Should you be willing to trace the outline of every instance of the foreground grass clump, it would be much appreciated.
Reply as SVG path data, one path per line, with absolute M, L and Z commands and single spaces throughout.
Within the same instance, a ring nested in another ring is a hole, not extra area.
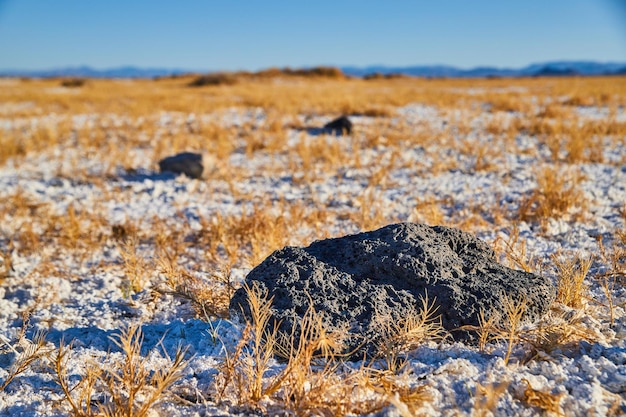
M 160 402 L 166 400 L 166 394 L 175 382 L 180 379 L 187 362 L 184 358 L 186 350 L 180 346 L 172 359 L 166 358 L 167 364 L 156 370 L 141 353 L 143 338 L 141 327 L 132 325 L 122 331 L 112 340 L 121 351 L 122 357 L 114 359 L 104 364 L 94 361 L 87 366 L 78 383 L 72 385 L 68 376 L 66 362 L 72 348 L 61 342 L 52 359 L 56 380 L 63 392 L 65 400 L 71 409 L 73 415 L 77 417 L 103 416 L 110 417 L 143 417 L 148 416 L 153 407 Z M 98 404 L 93 400 L 97 397 L 101 398 L 103 393 L 105 401 Z
M 401 353 L 410 350 L 412 345 L 442 335 L 441 327 L 436 327 L 432 306 L 426 298 L 423 310 L 417 313 L 419 318 L 399 327 L 387 328 L 391 344 L 389 353 L 383 351 L 385 368 L 364 365 L 356 369 L 342 366 L 342 359 L 346 357 L 343 341 L 348 334 L 344 331 L 329 332 L 325 330 L 322 314 L 311 308 L 305 313 L 298 331 L 287 336 L 279 334 L 271 315 L 272 301 L 265 292 L 255 286 L 246 288 L 249 302 L 251 319 L 247 323 L 240 340 L 234 351 L 226 354 L 214 386 L 215 396 L 221 399 L 231 398 L 243 405 L 253 404 L 267 411 L 287 410 L 298 415 L 330 415 L 365 414 L 378 411 L 388 404 L 393 404 L 403 410 L 417 410 L 431 399 L 424 384 L 407 388 L 398 377 L 407 362 L 399 359 Z M 285 364 L 273 372 L 271 364 L 276 354 Z

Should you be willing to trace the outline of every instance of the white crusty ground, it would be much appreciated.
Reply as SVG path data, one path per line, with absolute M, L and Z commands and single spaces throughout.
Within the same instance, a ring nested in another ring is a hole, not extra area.
M 237 414 L 237 410 L 215 405 L 205 397 L 221 357 L 238 342 L 241 326 L 221 319 L 210 323 L 191 317 L 187 303 L 169 295 L 153 301 L 149 288 L 127 299 L 121 294 L 122 277 L 96 265 L 119 260 L 118 248 L 108 244 L 79 265 L 69 258 L 65 267 L 78 280 L 52 274 L 34 285 L 26 279 L 44 254 L 26 257 L 13 253 L 14 274 L 0 282 L 0 381 L 4 380 L 15 355 L 8 346 L 17 340 L 21 326 L 20 312 L 39 303 L 30 320 L 32 336 L 36 330 L 45 329 L 50 346 L 57 346 L 61 340 L 72 341 L 74 348 L 67 368 L 78 373 L 92 359 L 105 360 L 108 351 L 117 353 L 109 338 L 127 323 L 143 322 L 145 353 L 156 370 L 163 362 L 162 348 L 171 356 L 179 344 L 187 345 L 192 358 L 179 385 L 198 394 L 201 400 L 194 403 L 171 402 L 160 405 L 161 416 L 201 416 Z M 234 152 L 228 163 L 244 178 L 236 187 L 251 200 L 236 202 L 225 183 L 159 175 L 145 161 L 151 158 L 146 149 L 136 149 L 131 157 L 139 171 L 129 176 L 120 168 L 116 177 L 107 179 L 100 185 L 73 179 L 72 172 L 102 173 L 107 170 L 97 154 L 86 155 L 70 147 L 55 148 L 0 167 L 0 200 L 20 190 L 34 201 L 48 203 L 61 215 L 72 203 L 85 211 L 97 203 L 111 225 L 158 216 L 171 222 L 181 208 L 193 228 L 198 226 L 197 217 L 213 218 L 216 214 L 241 213 L 256 201 L 302 201 L 331 210 L 353 206 L 368 185 L 370 170 L 389 156 L 384 144 L 373 149 L 350 149 L 359 153 L 363 168 L 316 173 L 313 184 L 293 180 L 298 173 L 289 172 L 286 156 L 258 152 L 249 157 L 243 152 Z M 599 339 L 527 364 L 503 364 L 504 346 L 496 343 L 488 354 L 462 344 L 426 344 L 410 354 L 410 381 L 427 384 L 433 399 L 419 413 L 432 416 L 470 415 L 477 386 L 506 381 L 511 384 L 498 403 L 498 416 L 541 416 L 541 409 L 525 406 L 519 401 L 528 380 L 536 390 L 565 395 L 561 405 L 565 416 L 605 416 L 615 401 L 622 401 L 617 413 L 626 414 L 626 338 L 625 289 L 619 286 L 614 289 L 615 325 L 610 329 L 607 312 L 590 301 L 584 323 Z M 536 154 L 506 151 L 497 169 L 473 172 L 471 155 L 451 154 L 450 148 L 407 148 L 399 157 L 405 162 L 390 170 L 390 183 L 375 190 L 375 199 L 387 219 L 420 220 L 413 208 L 426 196 L 455 201 L 448 211 L 463 210 L 469 205 L 514 208 L 521 197 L 536 186 L 533 173 L 540 154 L 549 154 L 533 137 L 521 135 L 516 138 L 518 149 L 540 149 Z M 560 250 L 597 254 L 597 235 L 607 238 L 625 225 L 617 210 L 626 202 L 626 166 L 585 163 L 571 168 L 585 175 L 581 185 L 589 204 L 589 216 L 576 223 L 566 218 L 550 220 L 544 233 L 535 225 L 519 222 L 520 235 L 526 240 L 529 254 L 543 260 Z M 44 362 L 37 362 L 0 393 L 0 416 L 66 416 L 68 410 L 59 405 L 60 391 Z M 173 127 L 197 120 L 218 120 L 226 126 L 264 123 L 265 115 L 262 109 L 230 110 L 208 115 L 162 113 L 158 124 Z M 417 125 L 425 123 L 439 130 L 463 115 L 417 104 L 398 109 L 394 120 Z M 12 119 L 8 103 L 0 106 L 0 129 L 22 128 L 52 121 L 61 116 L 49 115 L 31 119 Z M 588 283 L 592 299 L 606 300 L 594 277 L 608 266 L 595 262 Z M 492 140 L 481 128 L 493 115 L 486 113 L 474 121 L 471 138 L 482 142 Z M 439 157 L 456 158 L 458 168 L 430 174 L 429 169 Z M 287 146 L 296 146 L 299 140 L 335 141 L 343 138 L 305 135 L 292 131 Z M 606 149 L 606 160 L 623 161 L 626 150 L 623 143 Z M 579 108 L 578 116 L 599 119 L 608 116 L 607 109 Z M 506 235 L 506 230 L 479 229 L 476 234 L 489 242 Z M 9 235 L 21 227 L 10 217 L 0 218 L 2 233 Z M 75 115 L 72 121 L 77 126 L 98 124 L 98 115 Z M 352 225 L 339 223 L 326 233 L 333 236 L 357 231 Z M 285 166 L 285 170 L 263 175 L 266 166 Z M 368 117 L 353 117 L 356 127 L 370 124 Z M 249 269 L 235 269 L 234 276 L 241 281 Z M 321 125 L 331 118 L 317 117 L 307 123 Z M 392 405 L 380 414 L 399 415 Z M 503 123 L 519 114 L 500 114 Z M 212 273 L 200 267 L 195 271 L 201 277 Z M 12 107 L 22 108 L 33 104 L 19 102 Z M 103 191 L 115 197 L 103 202 Z M 121 121 L 125 116 L 110 115 L 111 119 Z

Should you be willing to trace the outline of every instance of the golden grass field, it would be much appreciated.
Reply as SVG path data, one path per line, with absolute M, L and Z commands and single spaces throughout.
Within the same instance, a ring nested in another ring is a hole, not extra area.
M 553 277 L 559 293 L 550 317 L 532 325 L 519 323 L 522 300 L 508 300 L 507 312 L 487 312 L 477 331 L 479 352 L 498 355 L 511 373 L 491 381 L 476 379 L 466 405 L 438 407 L 449 415 L 497 415 L 500 396 L 528 415 L 566 415 L 577 406 L 575 395 L 548 382 L 541 386 L 526 377 L 517 381 L 512 374 L 532 361 L 550 363 L 582 342 L 624 346 L 626 298 L 626 201 L 598 208 L 586 166 L 620 170 L 626 165 L 626 77 L 593 77 L 502 79 L 347 78 L 333 72 L 317 75 L 268 71 L 257 74 L 224 74 L 210 85 L 192 87 L 194 75 L 152 80 L 87 80 L 83 83 L 57 79 L 0 79 L 0 167 L 17 179 L 10 190 L 0 191 L 0 286 L 11 292 L 23 284 L 43 291 L 19 307 L 21 333 L 1 338 L 3 353 L 16 353 L 0 382 L 0 398 L 34 367 L 47 367 L 58 395 L 55 412 L 79 416 L 149 416 L 153 409 L 164 415 L 191 415 L 199 403 L 186 393 L 184 348 L 157 372 L 141 354 L 140 323 L 154 321 L 166 304 L 191 306 L 169 316 L 213 322 L 228 318 L 228 303 L 242 276 L 272 252 L 286 245 L 307 245 L 314 240 L 373 229 L 402 220 L 457 227 L 489 241 L 504 264 Z M 250 289 L 258 308 L 255 320 L 242 328 L 239 341 L 221 357 L 211 385 L 200 389 L 204 406 L 241 407 L 291 415 L 363 415 L 394 406 L 401 416 L 420 415 L 437 396 L 428 383 L 408 385 L 406 353 L 425 343 L 450 343 L 436 324 L 436 310 L 428 299 L 412 319 L 388 328 L 390 345 L 381 350 L 381 360 L 346 369 L 341 362 L 339 335 L 326 335 L 318 314 L 309 312 L 301 341 L 279 341 L 266 324 L 272 301 Z M 76 285 L 100 273 L 115 277 L 117 297 L 143 310 L 141 320 L 120 321 L 115 343 L 126 356 L 80 371 L 66 368 L 72 345 L 47 341 L 44 332 L 63 327 L 60 318 L 37 316 L 63 302 L 47 284 L 49 276 Z M 119 179 L 157 172 L 159 159 L 183 151 L 207 153 L 211 162 L 201 180 L 181 180 L 191 199 L 171 202 L 171 212 L 112 218 L 110 205 L 134 201 L 139 186 Z M 455 198 L 454 192 L 439 193 L 437 184 L 452 174 L 486 179 L 496 175 L 504 187 L 514 176 L 507 168 L 512 154 L 530 159 L 525 188 L 512 197 L 477 188 L 475 198 Z M 60 196 L 55 203 L 40 198 L 21 183 L 41 175 L 24 167 L 55 163 L 54 179 L 91 189 L 89 199 Z M 359 120 L 352 135 L 340 137 L 309 137 L 305 131 L 344 113 Z M 558 242 L 556 228 L 578 226 L 608 228 L 579 250 Z M 606 414 L 619 415 L 624 412 L 624 393 L 602 387 L 606 395 L 599 403 Z M 405 116 L 400 109 L 416 104 L 436 111 L 445 123 L 432 123 Z M 435 186 L 429 191 L 405 200 L 405 178 L 430 178 Z M 186 204 L 212 203 L 211 215 L 194 214 L 191 221 Z M 275 352 L 286 359 L 286 365 L 271 373 Z M 331 184 L 332 198 L 318 191 L 319 184 Z M 267 181 L 282 187 L 287 176 L 287 188 L 267 192 Z M 189 407 L 189 414 L 174 414 L 169 407 Z M 217 200 L 230 203 L 229 210 L 220 210 Z M 414 149 L 420 149 L 422 160 L 414 159 Z M 356 174 L 360 186 L 349 185 Z M 388 204 L 399 194 L 397 205 Z

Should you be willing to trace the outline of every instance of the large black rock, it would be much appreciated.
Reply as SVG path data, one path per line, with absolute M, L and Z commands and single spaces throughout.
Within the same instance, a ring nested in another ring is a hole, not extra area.
M 388 225 L 378 230 L 340 238 L 317 241 L 307 247 L 286 247 L 273 253 L 249 273 L 245 280 L 249 286 L 256 282 L 273 297 L 273 317 L 281 322 L 280 331 L 289 334 L 295 324 L 297 331 L 301 318 L 312 302 L 314 308 L 324 314 L 327 331 L 347 326 L 352 334 L 347 343 L 350 350 L 357 348 L 356 354 L 373 353 L 381 339 L 380 326 L 374 319 L 379 314 L 388 316 L 391 320 L 400 321 L 413 311 L 421 309 L 420 297 L 427 293 L 430 300 L 436 299 L 443 325 L 457 340 L 468 340 L 468 333 L 457 329 L 464 325 L 477 325 L 480 310 L 502 309 L 503 296 L 516 298 L 526 296 L 528 304 L 524 319 L 534 320 L 544 314 L 555 297 L 555 287 L 546 277 L 510 269 L 498 263 L 494 252 L 486 243 L 467 233 L 451 228 L 410 223 Z M 231 316 L 249 316 L 245 289 L 238 289 L 230 303 Z
M 194 178 L 197 179 L 201 177 L 203 170 L 202 155 L 197 153 L 187 152 L 180 153 L 173 156 L 167 157 L 159 161 L 159 167 L 161 172 L 169 171 L 178 174 L 184 174 L 190 178 Z

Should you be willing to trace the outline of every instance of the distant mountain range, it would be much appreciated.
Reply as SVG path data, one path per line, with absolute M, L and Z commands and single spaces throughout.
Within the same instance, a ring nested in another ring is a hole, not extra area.
M 424 77 L 476 78 L 485 77 L 528 77 L 535 76 L 608 75 L 619 75 L 626 74 L 626 62 L 620 63 L 602 63 L 590 61 L 555 61 L 551 62 L 533 64 L 519 69 L 488 67 L 479 67 L 468 69 L 462 69 L 451 66 L 423 66 L 401 67 L 373 66 L 363 68 L 353 67 L 346 67 L 342 68 L 345 74 L 356 76 L 365 76 L 377 73 L 382 75 L 397 74 Z
M 509 77 L 595 75 L 626 75 L 626 62 L 620 63 L 603 63 L 591 61 L 555 61 L 551 62 L 533 64 L 520 69 L 489 67 L 479 67 L 468 69 L 440 65 L 428 66 L 395 67 L 383 66 L 353 67 L 339 67 L 346 75 L 360 77 L 376 74 L 386 75 L 395 74 L 423 77 L 477 78 L 486 77 Z M 43 78 L 56 77 L 114 78 L 149 78 L 179 75 L 187 73 L 199 73 L 195 71 L 180 69 L 154 68 L 142 68 L 129 66 L 107 69 L 96 69 L 86 66 L 42 70 L 0 70 L 0 76 L 21 77 L 39 77 Z
M 193 72 L 188 70 L 160 68 L 143 68 L 131 66 L 126 66 L 107 69 L 97 69 L 87 66 L 80 66 L 78 67 L 69 67 L 44 70 L 0 70 L 0 76 L 19 77 L 54 78 L 55 77 L 74 77 L 97 78 L 150 78 L 177 75 Z

